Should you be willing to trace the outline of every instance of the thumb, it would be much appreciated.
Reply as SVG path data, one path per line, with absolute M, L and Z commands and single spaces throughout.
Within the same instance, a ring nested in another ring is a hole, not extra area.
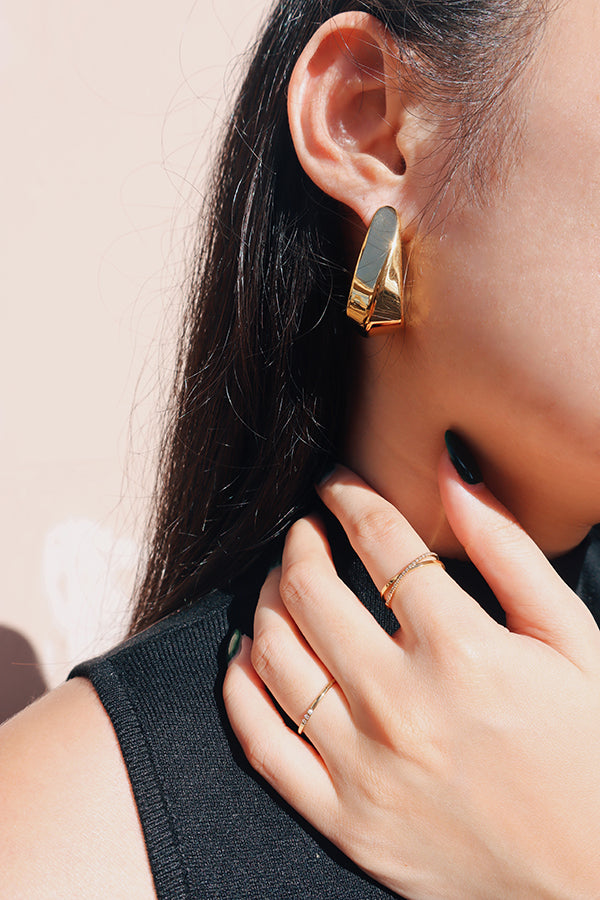
M 467 447 L 452 433 L 448 433 L 447 443 L 455 463 L 451 462 L 447 452 L 442 456 L 438 472 L 440 493 L 449 524 L 471 560 L 486 580 L 505 611 L 508 628 L 514 632 L 530 636 L 544 642 L 575 662 L 586 658 L 590 651 L 590 634 L 595 632 L 596 626 L 590 612 L 572 590 L 565 584 L 538 547 L 513 517 L 478 479 L 478 469 Z

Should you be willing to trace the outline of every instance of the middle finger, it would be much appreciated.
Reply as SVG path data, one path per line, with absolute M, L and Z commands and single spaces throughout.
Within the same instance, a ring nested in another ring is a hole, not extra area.
M 470 623 L 479 622 L 485 615 L 477 603 L 453 581 L 440 564 L 411 566 L 430 550 L 400 512 L 353 473 L 339 466 L 333 476 L 318 489 L 321 498 L 340 521 L 353 547 L 365 565 L 379 591 L 400 572 L 406 573 L 386 597 L 392 596 L 391 607 L 402 628 L 402 633 L 417 639 L 435 639 Z

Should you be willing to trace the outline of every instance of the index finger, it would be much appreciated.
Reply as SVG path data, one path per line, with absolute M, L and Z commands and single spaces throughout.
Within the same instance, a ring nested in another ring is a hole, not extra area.
M 317 488 L 320 497 L 340 522 L 353 548 L 361 559 L 379 591 L 395 576 L 428 551 L 428 547 L 401 513 L 355 474 L 342 466 L 338 466 L 332 475 Z M 464 618 L 486 616 L 481 607 L 450 578 L 441 565 L 419 565 L 406 573 L 393 592 L 391 607 L 403 630 L 412 632 L 417 637 L 429 633 L 434 628 L 457 627 L 457 618 Z

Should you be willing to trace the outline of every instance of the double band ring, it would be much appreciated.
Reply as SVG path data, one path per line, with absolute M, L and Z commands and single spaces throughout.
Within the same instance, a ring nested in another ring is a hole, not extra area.
M 297 730 L 299 735 L 301 736 L 308 722 L 319 703 L 336 682 L 336 680 L 332 678 L 315 698 L 310 705 L 304 714 Z
M 381 591 L 381 596 L 384 601 L 386 607 L 390 607 L 396 589 L 399 582 L 409 573 L 422 566 L 434 564 L 438 564 L 445 570 L 444 564 L 435 552 L 427 551 L 410 562 L 387 582 Z

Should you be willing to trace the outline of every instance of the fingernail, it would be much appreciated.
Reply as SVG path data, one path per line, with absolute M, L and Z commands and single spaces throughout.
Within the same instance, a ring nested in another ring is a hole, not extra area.
M 280 553 L 272 560 L 266 575 L 269 575 L 276 569 L 281 567 L 282 563 L 282 554 Z
M 337 464 L 334 462 L 330 462 L 324 471 L 318 482 L 319 487 L 323 486 L 331 477 L 337 468 Z
M 475 485 L 481 483 L 483 480 L 479 467 L 472 452 L 461 438 L 454 431 L 448 430 L 445 433 L 445 442 L 449 457 L 460 478 L 468 485 Z
M 227 658 L 228 664 L 233 660 L 238 653 L 240 649 L 241 645 L 241 641 L 242 635 L 240 630 L 236 629 L 233 633 L 230 639 L 227 650 Z

